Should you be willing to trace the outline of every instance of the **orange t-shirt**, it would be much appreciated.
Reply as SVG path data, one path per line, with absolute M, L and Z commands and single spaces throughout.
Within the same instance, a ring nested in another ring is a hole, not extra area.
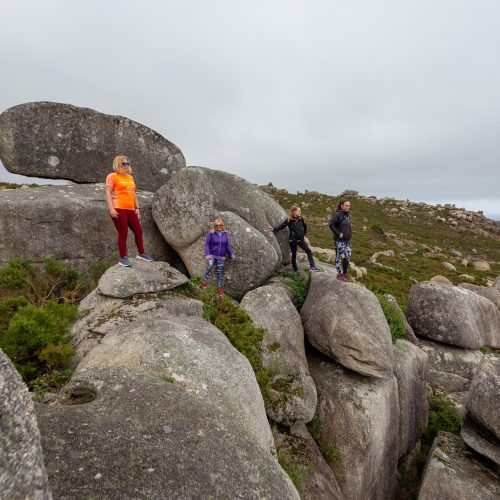
M 106 179 L 106 186 L 112 187 L 117 197 L 113 199 L 113 208 L 135 210 L 135 196 L 136 188 L 134 180 L 131 175 L 123 175 L 116 173 L 110 173 Z

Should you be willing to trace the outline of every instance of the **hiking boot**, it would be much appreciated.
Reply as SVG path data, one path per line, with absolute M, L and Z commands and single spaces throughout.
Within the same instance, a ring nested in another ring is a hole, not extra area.
M 132 267 L 132 265 L 128 257 L 127 256 L 123 256 L 125 257 L 120 258 L 119 262 L 119 266 L 126 267 Z
M 344 276 L 343 274 L 344 280 L 342 281 L 348 282 L 352 282 L 352 278 L 349 275 L 345 274 Z
M 224 292 L 222 288 L 217 288 L 217 293 L 220 297 L 224 297 Z
M 145 253 L 139 253 L 136 257 L 137 259 L 142 260 L 149 262 L 153 262 L 154 260 L 154 258 L 150 255 L 148 253 L 144 252 Z
M 310 270 L 312 272 L 318 272 L 318 269 L 315 267 L 311 267 Z
M 337 280 L 341 281 L 345 281 L 345 276 L 342 274 L 337 274 Z
M 203 280 L 201 284 L 201 288 L 204 289 L 206 289 L 207 285 L 207 281 L 205 280 Z

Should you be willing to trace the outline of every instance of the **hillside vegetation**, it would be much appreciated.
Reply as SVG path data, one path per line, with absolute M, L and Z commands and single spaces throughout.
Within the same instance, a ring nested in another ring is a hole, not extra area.
M 486 285 L 489 278 L 500 275 L 500 226 L 478 213 L 466 212 L 453 206 L 437 206 L 355 195 L 345 197 L 350 200 L 353 229 L 353 263 L 368 268 L 368 276 L 361 281 L 374 292 L 393 294 L 405 310 L 411 285 L 416 281 L 427 280 L 436 275 L 445 276 L 455 284 L 467 281 L 461 275 L 468 274 L 476 285 Z M 333 242 L 328 223 L 340 197 L 313 192 L 293 194 L 270 186 L 261 187 L 276 199 L 285 210 L 296 204 L 301 206 L 308 225 L 308 237 L 313 247 L 332 248 Z M 377 251 L 394 250 L 394 257 L 380 256 L 377 261 L 385 267 L 369 264 L 370 257 Z M 490 266 L 490 271 L 478 271 L 472 265 L 473 260 L 486 260 Z M 445 269 L 443 262 L 451 262 L 457 271 Z M 326 260 L 323 256 L 316 254 L 317 259 Z M 464 258 L 468 261 L 467 265 L 462 264 Z

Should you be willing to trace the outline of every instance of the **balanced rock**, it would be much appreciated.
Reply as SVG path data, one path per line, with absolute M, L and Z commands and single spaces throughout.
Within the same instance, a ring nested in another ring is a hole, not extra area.
M 308 369 L 304 345 L 304 332 L 300 316 L 295 307 L 284 290 L 277 286 L 263 286 L 248 292 L 241 301 L 240 305 L 250 316 L 255 326 L 262 328 L 266 330 L 262 344 L 262 363 L 265 368 L 271 368 L 276 373 L 270 385 L 270 401 L 267 408 L 267 413 L 274 421 L 289 424 L 296 422 L 308 423 L 315 414 L 317 399 L 316 390 Z
M 234 175 L 219 171 L 198 167 L 188 167 L 175 173 L 165 185 L 155 193 L 153 204 L 153 216 L 161 232 L 166 240 L 179 254 L 191 275 L 203 275 L 206 265 L 204 246 L 206 235 L 216 217 L 222 217 L 230 242 L 238 261 L 226 263 L 225 290 L 234 298 L 241 299 L 246 292 L 260 285 L 283 263 L 287 263 L 289 254 L 288 230 L 284 230 L 277 234 L 278 240 L 269 229 L 269 225 L 274 226 L 285 220 L 286 214 L 279 204 L 256 186 Z
M 500 310 L 489 300 L 463 288 L 447 286 L 432 282 L 421 282 L 412 286 L 410 292 L 407 316 L 409 322 L 417 336 L 426 337 L 444 343 L 461 347 L 475 349 L 487 345 L 493 347 L 500 347 Z
M 489 354 L 483 358 L 470 387 L 465 406 L 465 412 L 461 434 L 466 443 L 480 454 L 485 456 L 500 466 L 500 357 Z
M 441 386 L 450 392 L 462 392 L 468 390 L 475 373 L 484 355 L 479 350 L 459 348 L 440 343 L 427 340 L 421 339 L 420 344 L 421 349 L 428 355 L 429 365 L 429 371 L 428 380 L 430 384 Z
M 415 345 L 405 340 L 398 340 L 394 346 L 394 374 L 398 382 L 399 416 L 399 458 L 407 457 L 414 448 L 427 425 L 429 410 L 427 396 L 428 362 L 426 353 Z
M 0 498 L 16 500 L 30 499 L 51 500 L 52 496 L 45 467 L 39 432 L 32 399 L 19 374 L 7 356 L 0 349 Z
M 79 361 L 98 344 L 107 333 L 129 322 L 152 315 L 173 316 L 190 316 L 203 317 L 203 302 L 172 292 L 165 292 L 158 294 L 148 294 L 137 296 L 127 299 L 120 299 L 102 296 L 95 290 L 81 301 L 78 311 L 80 319 L 72 327 L 73 340 L 72 344 L 76 351 L 74 358 L 75 363 Z
M 6 264 L 14 254 L 40 264 L 47 255 L 68 263 L 83 271 L 98 260 L 109 259 L 117 250 L 117 232 L 110 217 L 105 200 L 104 183 L 92 185 L 44 186 L 36 188 L 0 190 L 0 264 Z M 151 211 L 152 193 L 138 191 L 138 197 L 141 207 L 141 220 L 146 250 L 157 259 L 175 263 L 179 259 L 164 240 L 152 218 Z M 136 249 L 132 232 L 129 231 L 128 245 L 129 255 L 135 255 Z
M 392 378 L 392 347 L 390 330 L 378 300 L 369 290 L 359 284 L 342 282 L 325 273 L 315 273 L 312 277 L 308 294 L 301 311 L 304 328 L 309 341 L 322 353 L 346 367 L 359 373 L 373 377 Z
M 101 278 L 98 285 L 97 290 L 101 295 L 117 298 L 128 298 L 137 294 L 154 293 L 170 290 L 183 284 L 188 281 L 187 277 L 172 267 L 166 262 L 148 262 L 137 260 L 131 268 L 123 268 L 117 264 L 106 271 Z
M 493 287 L 487 286 L 480 286 L 469 283 L 461 283 L 457 286 L 467 289 L 492 301 L 496 306 L 500 308 L 500 290 Z
M 399 410 L 397 381 L 394 376 L 384 379 L 363 376 L 346 369 L 316 353 L 309 353 L 308 357 L 309 367 L 317 388 L 318 396 L 317 416 L 320 423 L 320 447 L 336 454 L 336 466 L 334 472 L 345 500 L 372 499 L 384 499 L 393 498 L 396 485 L 397 469 L 399 449 Z
M 111 172 L 113 158 L 118 155 L 127 156 L 131 163 L 136 184 L 141 189 L 154 191 L 166 183 L 174 172 L 186 166 L 185 159 L 179 148 L 154 131 L 125 117 L 108 115 L 86 108 L 51 102 L 33 102 L 15 106 L 3 112 L 0 116 L 0 159 L 8 171 L 21 175 L 58 179 L 66 179 L 81 183 L 93 183 L 104 182 L 107 174 Z
M 196 393 L 197 397 L 208 405 L 212 405 L 218 413 L 236 422 L 255 443 L 268 451 L 274 449 L 272 437 L 266 416 L 262 397 L 252 369 L 247 359 L 236 350 L 222 332 L 208 322 L 196 317 L 188 317 L 162 316 L 161 312 L 155 316 L 144 317 L 120 326 L 106 334 L 99 345 L 89 352 L 77 367 L 77 374 L 87 370 L 103 368 L 126 368 L 141 371 L 157 378 L 181 385 L 186 391 Z
M 301 425 L 293 425 L 293 432 L 279 431 L 275 432 L 275 442 L 279 455 L 286 466 L 292 470 L 296 471 L 300 478 L 300 492 L 302 500 L 343 500 L 343 496 L 334 474 L 332 470 L 332 466 L 325 460 L 318 446 L 305 426 Z
M 300 499 L 293 484 L 269 451 L 257 445 L 254 437 L 249 435 L 234 418 L 235 414 L 226 408 L 218 409 L 181 382 L 154 376 L 141 370 L 118 368 L 104 368 L 79 371 L 65 388 L 63 399 L 54 404 L 37 405 L 38 419 L 49 477 L 55 498 L 168 498 L 182 500 L 197 498 L 253 498 Z
M 445 432 L 439 432 L 431 449 L 424 472 L 418 500 L 469 500 L 473 499 L 490 500 L 496 500 L 500 495 L 500 484 L 498 474 L 488 468 L 479 461 L 458 436 Z

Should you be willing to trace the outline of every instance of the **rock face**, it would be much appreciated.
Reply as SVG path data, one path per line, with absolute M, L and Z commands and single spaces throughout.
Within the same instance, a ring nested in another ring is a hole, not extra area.
M 125 155 L 130 159 L 136 184 L 141 189 L 154 191 L 167 182 L 173 173 L 186 166 L 185 159 L 179 148 L 154 131 L 125 117 L 102 114 L 91 109 L 50 102 L 34 102 L 11 107 L 0 115 L 0 158 L 7 170 L 14 173 L 38 177 L 73 180 L 78 183 L 89 183 L 104 182 L 106 175 L 112 171 L 113 158 L 118 155 Z
M 364 375 L 383 378 L 392 378 L 392 346 L 389 328 L 379 303 L 375 296 L 366 288 L 358 284 L 340 282 L 333 277 L 322 273 L 316 273 L 312 277 L 308 294 L 301 311 L 302 318 L 306 334 L 310 342 L 322 353 L 346 367 Z
M 488 353 L 483 359 L 472 382 L 465 405 L 465 412 L 461 434 L 463 439 L 468 445 L 500 466 L 500 357 Z
M 478 350 L 466 349 L 454 347 L 439 343 L 425 340 L 421 340 L 420 346 L 425 353 L 427 353 L 429 362 L 429 373 L 428 380 L 430 384 L 438 385 L 451 392 L 462 392 L 468 390 L 475 373 L 484 355 Z
M 480 286 L 469 283 L 460 283 L 458 286 L 469 290 L 492 301 L 496 306 L 500 308 L 500 291 L 493 287 L 485 286 Z
M 179 254 L 191 275 L 203 275 L 206 265 L 204 250 L 205 237 L 215 218 L 219 215 L 224 220 L 231 245 L 237 257 L 236 262 L 226 262 L 225 290 L 233 297 L 241 299 L 246 292 L 261 285 L 282 263 L 287 263 L 289 254 L 288 235 L 285 229 L 278 234 L 279 242 L 269 229 L 269 225 L 276 225 L 286 218 L 285 212 L 271 197 L 243 179 L 224 172 L 197 167 L 188 167 L 175 173 L 166 185 L 155 193 L 153 204 L 153 216 L 165 239 Z
M 102 295 L 117 298 L 128 298 L 137 294 L 154 293 L 172 289 L 189 281 L 186 276 L 175 269 L 165 262 L 148 262 L 137 260 L 132 267 L 124 269 L 117 264 L 106 271 L 100 279 L 97 290 Z
M 267 410 L 268 415 L 275 421 L 290 424 L 297 422 L 308 423 L 313 417 L 316 409 L 317 399 L 316 390 L 308 369 L 304 346 L 304 332 L 300 316 L 286 293 L 280 286 L 263 286 L 251 291 L 244 296 L 240 305 L 250 316 L 255 326 L 267 329 L 262 344 L 262 361 L 265 368 L 273 367 L 276 372 L 271 388 L 271 400 Z
M 6 355 L 0 349 L 0 493 L 1 497 L 15 500 L 30 499 L 51 500 L 52 496 L 48 482 L 37 423 L 32 400 L 24 383 L 16 370 Z
M 343 500 L 343 496 L 333 472 L 330 466 L 322 455 L 317 445 L 306 428 L 302 425 L 294 426 L 294 432 L 291 434 L 277 433 L 275 439 L 276 446 L 281 457 L 290 468 L 294 468 L 298 471 L 300 478 L 300 492 L 302 500 Z
M 419 341 L 413 331 L 413 330 L 407 320 L 405 315 L 401 309 L 395 297 L 390 294 L 384 294 L 383 296 L 392 307 L 402 320 L 404 324 L 404 329 L 405 339 L 410 342 L 417 345 L 419 344 Z
M 90 369 L 103 368 L 132 368 L 162 379 L 170 379 L 182 385 L 185 390 L 196 393 L 199 399 L 215 407 L 219 414 L 227 414 L 259 445 L 268 450 L 273 449 L 273 442 L 260 391 L 250 364 L 245 357 L 232 347 L 228 339 L 210 323 L 195 317 L 178 317 L 172 316 L 162 317 L 162 311 L 149 318 L 141 317 L 137 320 L 118 327 L 106 335 L 98 345 L 78 364 L 77 373 Z
M 81 370 L 65 388 L 65 398 L 54 405 L 37 405 L 38 418 L 50 481 L 55 497 L 63 499 L 80 498 L 168 498 L 185 500 L 195 498 L 257 498 L 300 499 L 287 475 L 268 451 L 259 446 L 232 417 L 226 409 L 219 413 L 215 407 L 185 387 L 181 381 L 170 382 L 138 370 L 119 368 Z
M 80 269 L 85 269 L 92 263 L 100 259 L 109 259 L 117 249 L 117 232 L 110 218 L 104 197 L 104 184 L 89 185 L 45 186 L 37 188 L 0 190 L 0 264 L 5 264 L 14 255 L 30 259 L 35 262 L 42 262 L 44 257 L 51 256 L 58 260 L 67 262 Z M 151 209 L 152 193 L 139 192 L 138 196 L 141 206 L 141 219 L 146 250 L 157 259 L 175 263 L 179 260 L 175 253 L 165 242 L 152 218 Z M 130 257 L 135 255 L 137 250 L 130 230 L 127 244 Z
M 500 494 L 499 477 L 475 458 L 458 436 L 444 432 L 439 432 L 432 447 L 425 469 L 418 499 L 423 500 L 469 500 L 473 499 L 490 500 L 497 499 Z
M 400 416 L 399 425 L 399 453 L 398 458 L 406 457 L 414 448 L 427 425 L 429 409 L 427 394 L 428 359 L 424 351 L 415 345 L 404 340 L 398 340 L 394 346 L 394 374 L 398 383 L 399 412 Z
M 79 361 L 98 345 L 104 336 L 109 332 L 137 319 L 161 314 L 163 316 L 188 316 L 203 317 L 203 302 L 170 292 L 138 296 L 128 299 L 119 299 L 102 296 L 94 290 L 80 303 L 79 310 L 80 319 L 73 325 L 72 332 L 74 336 L 73 345 L 76 349 L 75 362 Z
M 399 445 L 398 439 L 399 425 L 399 410 L 397 382 L 394 376 L 387 379 L 376 379 L 359 375 L 340 366 L 315 353 L 310 353 L 308 357 L 309 367 L 318 391 L 318 402 L 317 413 L 321 428 L 319 444 L 337 452 L 339 456 L 337 467 L 334 471 L 345 500 L 371 499 L 392 499 L 395 494 Z
M 493 347 L 500 347 L 500 311 L 492 302 L 468 290 L 458 287 L 452 287 L 432 282 L 422 282 L 411 286 L 407 315 L 408 320 L 416 335 L 425 337 L 448 344 L 466 348 L 479 348 L 485 345 Z

